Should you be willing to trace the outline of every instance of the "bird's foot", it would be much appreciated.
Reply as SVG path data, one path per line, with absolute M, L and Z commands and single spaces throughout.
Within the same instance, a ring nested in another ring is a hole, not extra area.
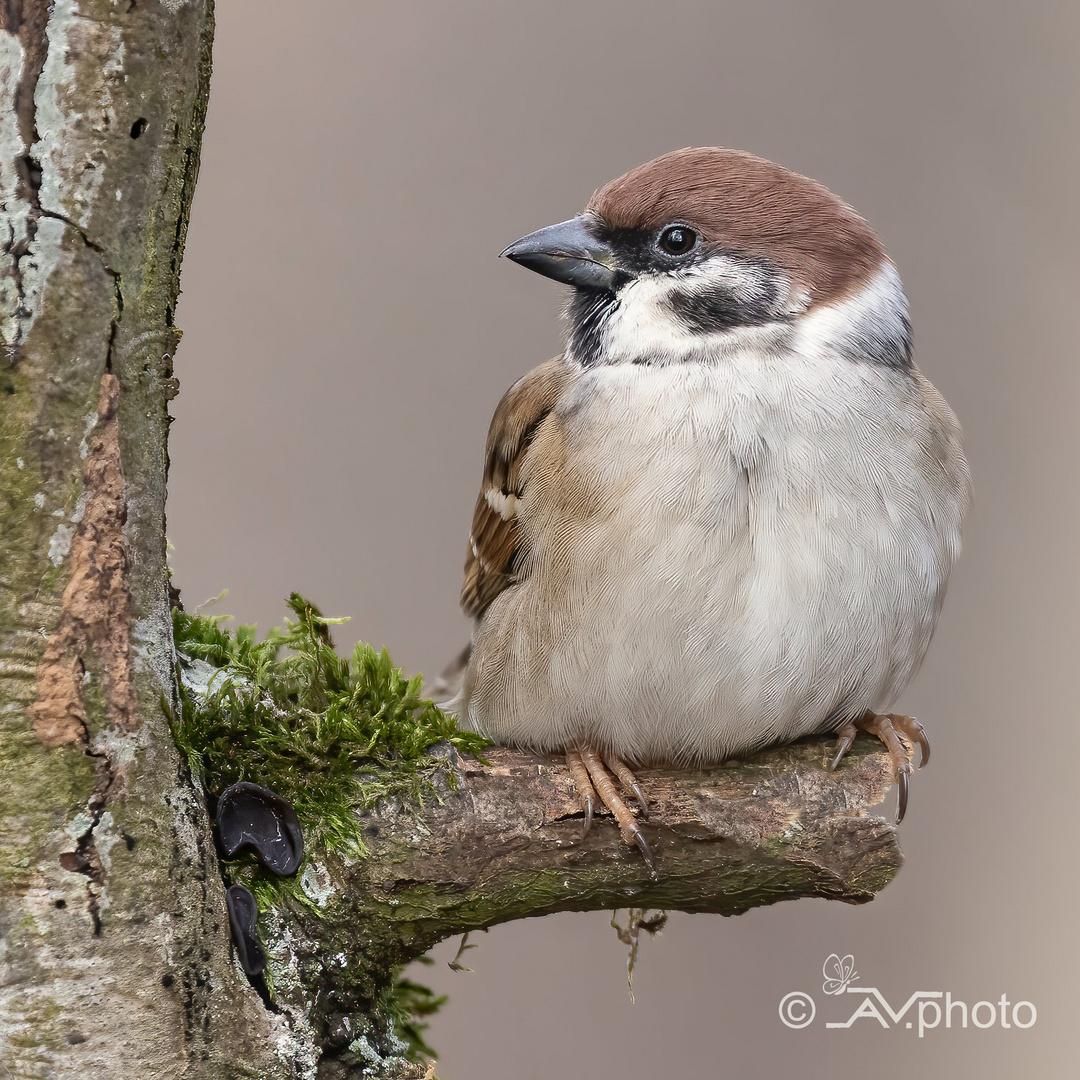
M 602 756 L 587 743 L 580 743 L 566 752 L 568 766 L 584 811 L 585 818 L 582 836 L 586 835 L 590 829 L 597 800 L 615 816 L 623 841 L 635 844 L 641 852 L 653 877 L 657 877 L 657 866 L 655 858 L 633 812 L 617 791 L 611 774 L 615 775 L 623 787 L 631 793 L 640 806 L 642 818 L 647 817 L 648 809 L 646 798 L 639 782 L 629 767 L 613 754 Z
M 835 755 L 829 771 L 836 769 L 850 748 L 859 730 L 863 730 L 878 737 L 888 750 L 894 766 L 898 787 L 898 806 L 896 824 L 900 824 L 905 816 L 908 800 L 910 778 L 915 744 L 920 748 L 920 769 L 928 763 L 930 756 L 930 743 L 923 726 L 916 718 L 897 714 L 880 715 L 867 711 L 860 719 L 847 723 L 839 729 Z

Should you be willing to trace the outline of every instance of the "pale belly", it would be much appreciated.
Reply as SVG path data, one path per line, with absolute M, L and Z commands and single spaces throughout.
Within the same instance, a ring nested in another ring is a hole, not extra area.
M 648 372 L 609 370 L 562 410 L 567 455 L 559 470 L 560 499 L 522 500 L 521 521 L 534 555 L 519 583 L 501 593 L 479 624 L 459 711 L 469 724 L 501 742 L 554 750 L 585 738 L 638 763 L 712 761 L 836 726 L 868 709 L 886 710 L 914 674 L 929 642 L 959 539 L 961 504 L 935 494 L 923 476 L 918 408 L 896 424 L 893 407 L 880 422 L 833 395 L 830 380 L 850 373 L 813 371 L 803 386 L 761 387 L 760 371 Z

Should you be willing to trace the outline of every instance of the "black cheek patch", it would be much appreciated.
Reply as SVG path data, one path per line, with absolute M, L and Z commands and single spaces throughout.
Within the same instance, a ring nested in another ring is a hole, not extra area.
M 752 288 L 737 291 L 728 285 L 717 283 L 697 288 L 675 288 L 668 294 L 668 302 L 672 310 L 689 332 L 702 334 L 722 332 L 736 327 L 760 325 L 785 319 L 777 310 L 779 291 L 777 283 L 766 278 Z

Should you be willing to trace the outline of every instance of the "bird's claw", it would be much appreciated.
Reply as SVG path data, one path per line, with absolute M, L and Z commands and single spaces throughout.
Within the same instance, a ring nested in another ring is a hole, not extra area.
M 605 755 L 604 764 L 618 779 L 621 785 L 632 794 L 640 809 L 642 820 L 648 820 L 649 812 L 649 805 L 643 789 L 632 770 L 620 759 L 614 755 Z
M 868 711 L 860 718 L 839 728 L 835 754 L 829 771 L 836 769 L 852 745 L 859 729 L 863 730 L 878 737 L 888 750 L 894 766 L 898 788 L 898 802 L 895 822 L 898 826 L 904 819 L 908 805 L 912 767 L 913 747 L 918 744 L 920 752 L 919 768 L 925 767 L 930 758 L 930 742 L 922 725 L 916 718 L 895 714 L 880 715 Z M 910 752 L 901 735 L 912 745 Z
M 857 729 L 854 724 L 847 722 L 837 733 L 837 740 L 835 754 L 829 766 L 829 771 L 835 771 L 852 746 L 857 734 Z
M 583 809 L 585 822 L 582 837 L 587 834 L 592 823 L 596 799 L 615 816 L 624 841 L 635 844 L 644 858 L 652 877 L 656 878 L 658 873 L 656 858 L 641 829 L 635 816 L 616 790 L 611 774 L 615 774 L 623 788 L 630 792 L 640 807 L 642 819 L 648 816 L 648 804 L 643 790 L 630 768 L 615 755 L 603 757 L 587 744 L 583 743 L 566 751 L 567 762 Z
M 930 759 L 930 742 L 923 726 L 916 718 L 904 716 L 893 716 L 894 725 L 898 727 L 908 739 L 919 746 L 920 754 L 919 769 L 925 767 Z
M 904 819 L 907 808 L 909 792 L 911 767 L 910 762 L 905 762 L 898 769 L 897 779 L 898 787 L 898 800 L 895 824 L 899 825 Z
M 634 826 L 630 831 L 632 838 L 642 855 L 650 871 L 650 875 L 654 880 L 658 879 L 658 866 L 654 855 L 640 827 Z
M 584 813 L 584 818 L 581 836 L 582 840 L 587 836 L 591 829 L 594 815 L 594 800 L 592 791 L 588 791 L 582 797 L 582 801 Z
M 593 821 L 596 792 L 580 751 L 575 748 L 569 748 L 566 752 L 567 763 L 584 815 L 584 820 L 581 836 L 582 840 L 588 835 Z

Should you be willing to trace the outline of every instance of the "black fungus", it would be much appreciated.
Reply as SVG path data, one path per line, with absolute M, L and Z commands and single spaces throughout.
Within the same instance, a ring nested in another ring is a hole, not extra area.
M 301 827 L 292 806 L 272 790 L 250 782 L 241 782 L 229 786 L 219 797 L 216 816 L 221 844 L 226 857 L 233 857 L 244 848 L 251 849 L 267 869 L 284 876 L 294 874 L 302 863 L 304 848 Z
M 264 971 L 266 964 L 265 954 L 257 935 L 257 908 L 254 896 L 245 886 L 233 885 L 228 890 L 226 895 L 228 912 L 233 939 L 241 965 L 246 974 L 250 977 L 258 976 Z

